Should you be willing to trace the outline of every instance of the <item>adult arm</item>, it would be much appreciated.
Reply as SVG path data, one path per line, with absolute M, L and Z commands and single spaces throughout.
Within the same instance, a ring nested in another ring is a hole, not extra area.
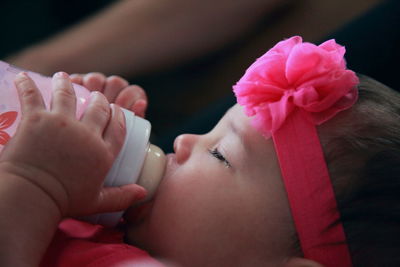
M 274 10 L 278 6 L 290 0 L 142 0 L 120 0 L 84 22 L 48 40 L 31 47 L 20 53 L 7 59 L 10 63 L 45 74 L 49 74 L 61 69 L 71 73 L 75 72 L 82 73 L 93 71 L 98 71 L 106 74 L 115 73 L 123 76 L 130 77 L 167 66 L 175 65 L 192 58 L 203 55 L 221 47 L 241 34 L 263 16 Z

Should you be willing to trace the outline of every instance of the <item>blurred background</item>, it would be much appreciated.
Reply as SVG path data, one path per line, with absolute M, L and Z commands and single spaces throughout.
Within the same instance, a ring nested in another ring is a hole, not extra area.
M 294 35 L 301 35 L 305 41 L 318 43 L 333 37 L 348 50 L 346 56 L 349 68 L 372 77 L 398 90 L 399 82 L 397 77 L 400 41 L 400 1 L 396 0 L 242 0 L 112 0 L 2 0 L 0 4 L 2 32 L 0 47 L 0 58 L 17 66 L 49 75 L 60 70 L 72 73 L 102 72 L 108 75 L 120 75 L 145 89 L 149 97 L 149 106 L 147 117 L 153 124 L 155 142 L 168 151 L 171 147 L 173 138 L 181 132 L 207 132 L 234 101 L 231 87 L 242 75 L 248 66 L 277 42 Z

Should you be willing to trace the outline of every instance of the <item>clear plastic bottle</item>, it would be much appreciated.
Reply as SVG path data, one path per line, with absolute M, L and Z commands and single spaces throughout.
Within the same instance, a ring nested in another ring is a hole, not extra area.
M 150 122 L 142 118 L 135 116 L 133 112 L 123 109 L 126 122 L 126 136 L 124 144 L 112 167 L 106 177 L 104 186 L 119 186 L 132 183 L 136 183 L 142 186 L 148 190 L 148 195 L 144 201 L 152 198 L 163 176 L 165 165 L 165 155 L 161 149 L 156 146 L 149 143 L 151 128 Z M 15 132 L 20 120 L 20 105 L 17 92 L 13 81 L 17 73 L 23 71 L 2 61 L 0 61 L 0 152 L 11 137 Z M 51 98 L 51 78 L 32 72 L 26 71 L 30 77 L 34 80 L 41 92 L 46 105 L 48 108 Z M 113 213 L 99 214 L 83 218 L 89 222 L 101 224 L 107 226 L 113 226 L 117 224 L 122 216 L 123 212 L 117 212 Z M 87 89 L 79 85 L 73 84 L 77 99 L 77 117 L 80 117 L 85 110 L 90 93 Z

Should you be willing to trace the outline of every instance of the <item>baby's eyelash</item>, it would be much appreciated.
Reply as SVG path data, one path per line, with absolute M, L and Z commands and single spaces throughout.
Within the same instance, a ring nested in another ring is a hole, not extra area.
M 226 167 L 231 167 L 231 166 L 228 160 L 226 160 L 226 158 L 221 154 L 217 148 L 213 148 L 215 149 L 208 149 L 209 153 L 213 156 L 220 161 L 225 164 Z

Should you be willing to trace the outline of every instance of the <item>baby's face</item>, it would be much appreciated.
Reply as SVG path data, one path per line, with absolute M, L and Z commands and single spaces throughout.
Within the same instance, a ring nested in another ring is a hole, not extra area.
M 265 138 L 250 125 L 250 119 L 245 116 L 241 107 L 236 105 L 229 110 L 212 131 L 204 135 L 182 135 L 176 138 L 174 145 L 175 154 L 169 154 L 166 173 L 154 200 L 139 221 L 130 221 L 131 225 L 127 234 L 129 241 L 144 248 L 157 256 L 170 260 L 184 266 L 261 266 L 268 262 L 272 264 L 276 263 L 285 257 L 293 230 L 289 209 L 272 141 Z M 131 215 L 128 210 L 127 219 Z

